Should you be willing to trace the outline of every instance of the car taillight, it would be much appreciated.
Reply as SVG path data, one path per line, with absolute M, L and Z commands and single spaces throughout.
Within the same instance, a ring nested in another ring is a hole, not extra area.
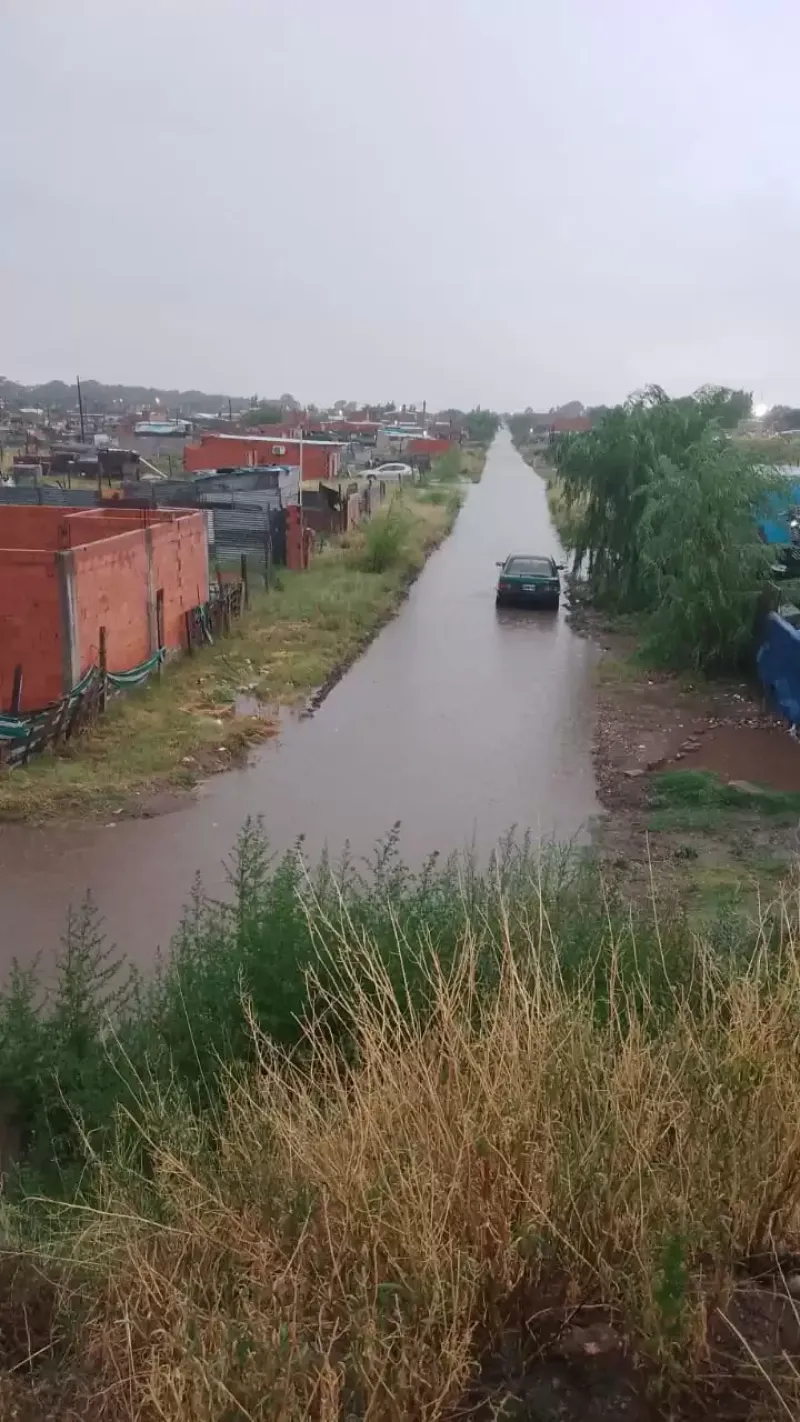
M 509 580 L 502 578 L 500 578 L 498 586 L 502 590 L 509 590 L 511 584 Z

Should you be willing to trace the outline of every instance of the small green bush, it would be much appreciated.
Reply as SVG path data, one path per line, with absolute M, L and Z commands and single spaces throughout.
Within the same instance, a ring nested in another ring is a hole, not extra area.
M 362 565 L 368 572 L 381 573 L 396 565 L 401 560 L 408 531 L 408 523 L 395 498 L 386 511 L 379 512 L 366 526 Z
M 439 483 L 455 483 L 459 481 L 462 475 L 461 460 L 461 452 L 459 447 L 453 446 L 443 455 L 434 461 L 431 473 L 432 480 Z

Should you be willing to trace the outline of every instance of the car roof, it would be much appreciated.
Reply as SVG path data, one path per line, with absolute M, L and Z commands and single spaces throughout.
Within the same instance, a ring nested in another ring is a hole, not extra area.
M 553 556 L 535 552 L 518 552 L 516 553 L 507 555 L 505 562 L 507 563 L 519 559 L 534 559 L 544 561 L 551 563 L 555 561 Z

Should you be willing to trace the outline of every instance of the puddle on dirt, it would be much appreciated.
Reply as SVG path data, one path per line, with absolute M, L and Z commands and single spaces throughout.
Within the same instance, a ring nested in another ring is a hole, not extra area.
M 722 725 L 707 731 L 700 740 L 697 749 L 682 762 L 681 768 L 716 772 L 725 781 L 744 781 L 786 792 L 800 792 L 800 744 L 791 737 L 785 727 L 777 726 Z
M 234 701 L 234 716 L 239 717 L 250 717 L 263 720 L 273 721 L 276 726 L 276 731 L 281 718 L 280 708 L 274 703 L 264 703 L 254 693 L 241 691 L 236 693 Z

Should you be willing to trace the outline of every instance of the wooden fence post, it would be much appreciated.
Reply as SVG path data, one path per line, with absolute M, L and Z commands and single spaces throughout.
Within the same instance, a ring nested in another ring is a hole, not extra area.
M 106 628 L 102 625 L 99 630 L 99 663 L 100 677 L 99 706 L 101 713 L 105 711 L 107 684 L 106 680 L 107 672 L 107 647 Z
M 268 594 L 273 581 L 273 536 L 268 528 L 264 538 L 264 585 Z
M 17 665 L 14 669 L 10 713 L 13 716 L 19 716 L 21 707 L 22 692 L 23 686 L 23 669 L 22 665 Z
M 164 649 L 164 589 L 158 589 L 156 593 L 156 619 L 157 649 L 159 653 Z M 161 658 L 159 658 L 158 667 L 158 675 L 161 676 L 163 663 Z
M 246 610 L 250 604 L 249 589 L 248 562 L 246 553 L 241 553 L 241 580 L 243 587 L 244 606 Z

